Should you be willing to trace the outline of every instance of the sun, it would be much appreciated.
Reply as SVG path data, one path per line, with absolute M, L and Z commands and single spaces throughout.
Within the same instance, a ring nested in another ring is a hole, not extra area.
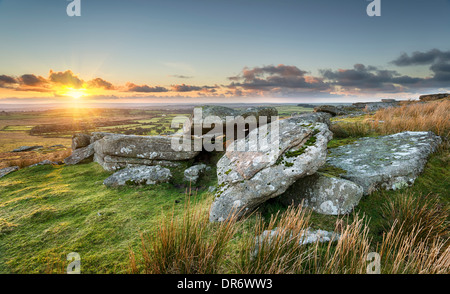
M 87 95 L 86 93 L 86 89 L 75 89 L 71 88 L 67 90 L 64 95 L 67 96 L 71 97 L 75 99 L 78 99 L 82 97 Z

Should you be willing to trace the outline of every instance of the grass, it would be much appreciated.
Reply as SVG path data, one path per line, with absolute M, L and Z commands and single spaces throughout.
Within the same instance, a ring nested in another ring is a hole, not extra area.
M 405 131 L 431 131 L 444 138 L 449 139 L 450 133 L 450 99 L 446 99 L 430 102 L 425 104 L 417 103 L 410 103 L 397 108 L 382 109 L 376 112 L 373 118 L 376 120 L 372 123 L 372 127 L 382 134 L 390 134 Z
M 262 205 L 257 212 L 242 221 L 222 224 L 208 223 L 208 209 L 213 197 L 206 187 L 218 184 L 214 169 L 200 180 L 197 191 L 189 198 L 188 185 L 182 181 L 182 168 L 173 171 L 174 177 L 173 183 L 150 186 L 130 186 L 109 190 L 101 184 L 110 174 L 95 163 L 72 166 L 42 166 L 24 169 L 6 176 L 0 180 L 0 273 L 61 273 L 65 271 L 67 253 L 74 252 L 81 254 L 82 273 L 344 273 L 365 273 L 367 264 L 365 258 L 368 252 L 378 252 L 381 256 L 381 273 L 450 273 L 450 256 L 448 244 L 448 208 L 450 204 L 449 164 L 450 154 L 448 143 L 444 143 L 436 153 L 431 155 L 423 173 L 417 178 L 413 186 L 395 191 L 378 191 L 362 199 L 352 214 L 344 217 L 321 215 L 299 207 L 284 207 L 275 198 Z M 327 146 L 331 148 L 353 143 L 358 137 L 392 132 L 370 121 L 373 116 L 354 120 L 337 122 L 334 127 L 335 137 Z M 338 232 L 343 237 L 337 242 L 298 246 L 299 232 L 308 227 Z M 256 256 L 255 242 L 262 232 L 276 228 L 279 233 L 273 238 L 260 239 Z M 331 174 L 341 172 L 325 166 L 322 171 Z M 415 130 L 428 130 L 428 124 L 424 123 Z M 219 158 L 218 154 L 209 163 L 212 167 Z M 418 107 L 413 102 L 403 107 Z M 434 111 L 440 108 L 435 105 Z
M 46 273 L 50 265 L 64 263 L 68 253 L 77 252 L 81 255 L 83 273 L 119 273 L 128 271 L 128 256 L 130 248 L 137 250 L 140 244 L 140 233 L 155 236 L 157 225 L 162 222 L 165 214 L 172 211 L 177 215 L 182 212 L 185 201 L 185 188 L 176 188 L 171 184 L 162 184 L 157 186 L 135 187 L 127 187 L 116 189 L 108 189 L 102 185 L 103 180 L 109 176 L 98 164 L 93 163 L 69 167 L 45 166 L 24 169 L 7 176 L 0 181 L 0 215 L 2 231 L 0 235 L 0 273 Z M 199 204 L 209 202 L 212 195 L 203 190 L 198 191 Z M 200 185 L 207 186 L 208 182 L 200 182 Z

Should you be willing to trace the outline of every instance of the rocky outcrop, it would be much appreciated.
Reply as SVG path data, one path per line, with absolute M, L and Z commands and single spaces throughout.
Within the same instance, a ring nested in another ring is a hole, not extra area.
M 299 205 L 303 202 L 303 206 L 311 208 L 318 213 L 330 215 L 337 215 L 350 213 L 359 202 L 363 195 L 363 188 L 360 186 L 350 181 L 343 179 L 320 173 L 316 173 L 316 174 L 302 178 L 295 182 L 286 192 L 279 196 L 281 203 L 288 205 Z
M 367 102 L 361 103 L 363 102 L 353 103 L 354 107 L 362 109 L 367 112 L 371 112 L 376 111 L 380 109 L 395 107 L 397 107 L 401 104 L 399 102 L 393 99 L 383 99 L 382 102 Z
M 439 94 L 435 94 L 423 95 L 419 97 L 419 100 L 422 101 L 426 102 L 438 100 L 446 98 L 450 98 L 450 93 L 441 93 Z
M 331 114 L 324 112 L 313 112 L 309 113 L 306 113 L 298 115 L 292 116 L 300 119 L 305 123 L 311 123 L 309 124 L 320 122 L 320 123 L 324 123 L 330 126 L 330 119 L 332 116 Z
M 8 174 L 13 172 L 19 170 L 19 167 L 17 166 L 11 166 L 13 167 L 9 167 L 0 169 L 0 178 L 1 178 L 7 175 Z
M 184 180 L 193 184 L 197 183 L 198 180 L 201 175 L 202 174 L 206 171 L 211 169 L 211 168 L 204 164 L 197 164 L 199 165 L 195 165 L 188 168 L 184 171 Z
M 340 176 L 362 186 L 365 196 L 370 193 L 379 189 L 398 189 L 407 186 L 412 185 L 417 176 L 422 172 L 429 155 L 436 150 L 437 146 L 441 143 L 441 138 L 435 135 L 431 132 L 403 132 L 398 134 L 376 137 L 370 137 L 358 139 L 354 143 L 330 149 L 327 162 L 330 165 L 346 171 Z
M 255 127 L 271 122 L 273 117 L 279 116 L 276 107 L 252 107 L 240 110 L 230 108 L 222 106 L 210 105 L 195 108 L 193 114 L 190 118 L 189 123 L 184 125 L 184 132 L 192 134 L 202 134 L 213 133 L 216 131 L 222 134 L 226 133 L 227 126 L 236 129 L 239 122 L 238 117 L 246 118 L 252 116 L 256 117 L 256 123 Z M 221 128 L 216 128 L 215 124 L 211 124 L 216 121 L 221 123 L 223 127 Z M 254 127 L 248 125 L 244 127 L 247 132 L 251 131 Z M 198 110 L 201 109 L 201 117 L 197 117 Z M 262 117 L 267 118 L 264 121 L 260 119 Z M 199 128 L 198 131 L 194 128 Z M 234 119 L 230 119 L 231 116 Z M 200 130 L 199 126 L 201 126 L 201 130 Z
M 94 154 L 94 148 L 93 144 L 91 144 L 86 147 L 81 148 L 74 150 L 70 156 L 64 159 L 64 163 L 67 165 L 75 165 L 81 163 L 87 162 L 91 162 L 93 160 Z
M 80 148 L 87 147 L 91 142 L 91 136 L 87 134 L 81 133 L 77 133 L 79 134 L 74 134 L 72 137 L 72 150 L 75 150 Z
M 43 148 L 43 146 L 37 145 L 35 146 L 22 146 L 11 151 L 12 152 L 27 152 L 32 151 Z
M 360 109 L 356 107 L 351 106 L 339 105 L 322 105 L 314 108 L 314 112 L 319 113 L 328 113 L 334 116 L 351 115 L 349 114 L 356 115 L 361 115 L 365 113 Z
M 210 221 L 222 221 L 226 219 L 235 211 L 241 215 L 269 199 L 284 193 L 288 187 L 300 178 L 313 174 L 325 163 L 328 143 L 332 136 L 326 124 L 320 123 L 309 124 L 304 122 L 302 118 L 294 117 L 269 124 L 267 129 L 259 133 L 259 129 L 255 129 L 244 139 L 236 140 L 229 145 L 225 154 L 219 161 L 217 165 L 218 187 L 215 200 L 211 208 Z M 257 152 L 243 151 L 236 151 L 236 146 L 245 146 L 245 150 L 254 150 L 261 136 L 272 139 L 275 134 L 278 125 L 279 138 L 276 146 L 269 144 L 260 147 Z
M 109 171 L 114 171 L 118 169 L 131 166 L 150 165 L 176 166 L 179 161 L 189 160 L 198 155 L 199 151 L 194 151 L 174 150 L 172 147 L 172 137 L 168 136 L 142 136 L 113 134 L 108 134 L 93 143 L 95 154 L 94 161 L 99 163 L 105 169 Z
M 172 176 L 170 170 L 157 165 L 155 166 L 143 166 L 126 168 L 119 171 L 115 173 L 109 177 L 104 181 L 104 185 L 109 187 L 113 187 L 122 186 L 129 184 L 140 185 L 151 185 L 168 182 Z

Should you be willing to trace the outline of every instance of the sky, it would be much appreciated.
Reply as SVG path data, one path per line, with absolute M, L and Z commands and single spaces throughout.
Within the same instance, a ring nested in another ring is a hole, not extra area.
M 371 1 L 359 0 L 81 0 L 81 16 L 69 17 L 65 11 L 71 0 L 0 0 L 0 103 L 33 103 L 39 101 L 136 101 L 191 101 L 205 97 L 218 102 L 260 100 L 270 102 L 315 102 L 332 101 L 339 102 L 369 100 L 384 98 L 417 99 L 420 94 L 450 91 L 450 0 L 381 0 L 381 16 L 368 17 L 366 10 Z

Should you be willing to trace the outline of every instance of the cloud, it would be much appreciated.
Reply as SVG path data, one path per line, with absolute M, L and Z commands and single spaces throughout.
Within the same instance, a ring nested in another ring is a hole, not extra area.
M 228 87 L 232 88 L 239 87 L 248 90 L 270 91 L 274 89 L 295 89 L 311 91 L 315 90 L 320 91 L 328 89 L 328 85 L 324 83 L 322 78 L 305 75 L 309 72 L 300 69 L 295 66 L 290 66 L 281 64 L 277 66 L 272 65 L 268 66 L 249 68 L 245 67 L 239 75 L 227 78 L 233 82 Z
M 199 91 L 210 92 L 214 92 L 213 90 L 217 87 L 215 86 L 193 86 L 191 85 L 181 84 L 179 85 L 172 85 L 171 87 L 173 92 L 184 92 Z
M 169 77 L 177 78 L 182 79 L 189 79 L 193 78 L 192 76 L 178 75 L 169 75 Z
M 418 52 L 420 51 L 413 52 L 410 56 L 406 53 L 401 54 L 397 59 L 390 62 L 393 64 L 399 66 L 425 65 L 432 64 L 439 62 L 450 62 L 450 51 L 442 51 L 438 49 L 433 49 L 426 52 Z
M 111 83 L 107 81 L 100 78 L 96 78 L 87 82 L 87 86 L 90 88 L 99 88 L 107 90 L 113 90 L 117 88 Z
M 141 86 L 133 84 L 134 83 L 127 83 L 127 91 L 130 92 L 150 93 L 161 92 L 166 92 L 170 91 L 166 88 L 158 86 L 152 87 L 151 87 L 147 85 L 141 85 Z
M 59 84 L 77 89 L 82 88 L 84 81 L 79 78 L 70 70 L 68 70 L 64 72 L 53 72 L 53 70 L 50 70 L 49 78 L 49 82 L 50 81 L 54 83 Z
M 18 82 L 15 78 L 10 76 L 4 75 L 0 75 L 0 87 L 3 88 L 8 88 L 15 84 L 19 83 Z

